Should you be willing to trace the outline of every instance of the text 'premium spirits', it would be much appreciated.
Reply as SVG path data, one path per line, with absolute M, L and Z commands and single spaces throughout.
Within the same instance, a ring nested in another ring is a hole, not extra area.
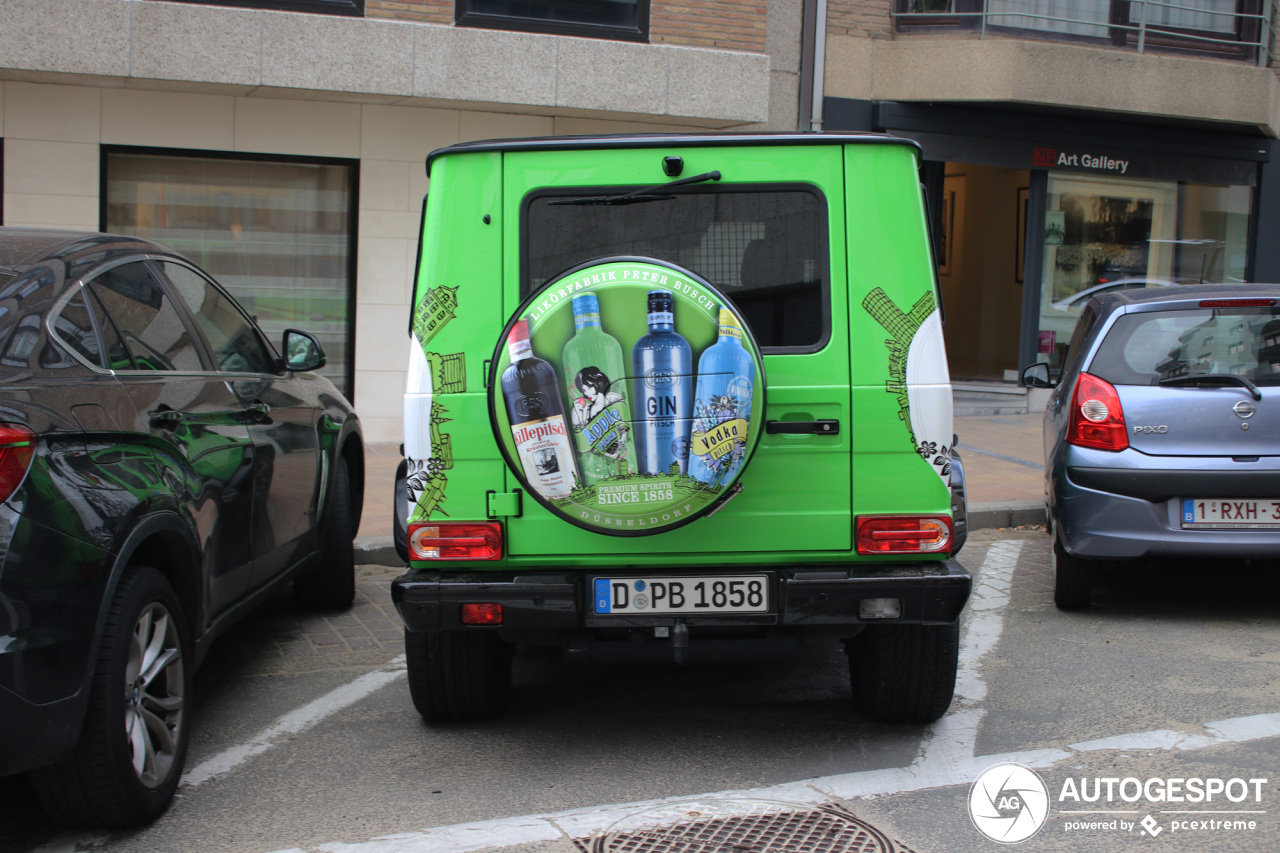
M 590 485 L 610 477 L 629 475 L 637 468 L 634 444 L 631 439 L 631 416 L 626 397 L 625 360 L 619 341 L 603 330 L 598 297 L 592 292 L 572 297 L 575 334 L 564 346 L 562 359 L 571 405 L 570 418 L 578 455 L 578 461 L 584 483 Z
M 508 336 L 508 345 L 511 363 L 501 377 L 501 387 L 517 451 L 528 485 L 546 499 L 568 498 L 580 482 L 565 422 L 563 406 L 554 367 L 534 354 L 530 343 L 527 319 L 521 319 L 515 323 Z
M 693 389 L 691 346 L 675 329 L 674 298 L 672 292 L 659 290 L 648 293 L 648 333 L 637 341 L 632 352 L 634 391 L 633 401 L 636 406 L 637 457 L 640 473 L 654 475 L 687 473 Z

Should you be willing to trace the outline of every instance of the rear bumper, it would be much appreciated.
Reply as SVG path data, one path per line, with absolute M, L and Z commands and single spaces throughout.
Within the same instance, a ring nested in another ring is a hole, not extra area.
M 79 737 L 83 711 L 78 695 L 43 705 L 35 704 L 0 686 L 0 750 L 0 776 L 8 776 L 43 766 L 66 757 L 74 749 Z
M 969 573 L 955 560 L 940 562 L 850 567 L 798 567 L 768 571 L 775 609 L 768 615 L 696 615 L 610 616 L 591 613 L 589 579 L 599 573 L 614 578 L 643 575 L 633 570 L 599 572 L 527 571 L 505 572 L 439 572 L 412 570 L 392 581 L 392 597 L 407 630 L 420 634 L 464 629 L 460 616 L 462 603 L 497 603 L 503 605 L 504 618 L 500 631 L 513 637 L 597 628 L 649 628 L 675 625 L 679 621 L 691 628 L 745 626 L 800 628 L 837 636 L 855 634 L 866 622 L 858 614 L 863 598 L 896 598 L 902 602 L 902 615 L 893 624 L 952 624 L 958 619 L 973 585 Z M 740 569 L 646 571 L 643 576 L 705 575 L 742 573 Z
M 1099 459 L 1075 449 L 1052 483 L 1050 509 L 1058 536 L 1067 552 L 1078 557 L 1105 559 L 1136 559 L 1146 557 L 1210 556 L 1233 558 L 1280 558 L 1280 529 L 1211 529 L 1182 527 L 1181 504 L 1183 498 L 1280 498 L 1280 468 L 1272 468 L 1274 460 L 1236 461 L 1229 459 L 1181 459 L 1179 469 L 1155 468 L 1156 458 L 1140 455 L 1134 466 L 1115 463 L 1132 461 L 1128 451 Z

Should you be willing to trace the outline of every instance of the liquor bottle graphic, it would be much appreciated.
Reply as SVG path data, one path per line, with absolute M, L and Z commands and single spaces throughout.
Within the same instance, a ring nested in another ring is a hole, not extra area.
M 519 319 L 508 334 L 508 345 L 511 363 L 501 377 L 501 387 L 514 439 L 527 484 L 545 499 L 567 498 L 578 485 L 579 477 L 571 447 L 555 370 L 549 363 L 533 354 L 527 320 Z
M 719 312 L 719 334 L 717 342 L 705 350 L 699 358 L 688 470 L 692 478 L 712 486 L 729 483 L 741 468 L 747 447 L 755 369 L 751 355 L 743 346 L 741 325 L 733 312 L 723 305 Z
M 631 417 L 626 395 L 625 362 L 621 344 L 602 328 L 598 297 L 593 293 L 574 295 L 572 300 L 575 334 L 565 345 L 562 357 L 571 405 L 570 418 L 584 484 L 590 485 L 610 477 L 629 474 L 636 470 L 636 456 L 631 434 Z
M 671 474 L 674 465 L 678 474 L 687 473 L 689 438 L 692 410 L 692 351 L 687 341 L 674 330 L 674 297 L 670 291 L 660 290 L 648 293 L 648 333 L 638 340 L 632 351 L 634 392 L 633 399 L 636 406 L 637 462 L 641 474 Z

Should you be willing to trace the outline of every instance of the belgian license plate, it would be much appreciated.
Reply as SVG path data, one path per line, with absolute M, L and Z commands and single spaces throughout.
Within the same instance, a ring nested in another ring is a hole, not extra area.
M 1182 528 L 1280 528 L 1280 500 L 1264 499 L 1200 499 L 1188 498 L 1182 500 Z
M 710 576 L 593 578 L 593 612 L 598 615 L 652 615 L 675 614 L 762 614 L 771 612 L 769 579 L 767 575 L 733 575 L 729 576 Z

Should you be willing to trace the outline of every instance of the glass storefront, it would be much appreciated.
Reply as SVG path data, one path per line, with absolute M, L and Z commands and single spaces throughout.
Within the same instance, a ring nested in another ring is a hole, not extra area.
M 326 349 L 327 365 L 320 371 L 350 397 L 352 391 L 348 358 L 352 333 L 354 219 L 352 213 L 354 166 L 342 163 L 321 163 L 157 154 L 134 151 L 109 151 L 105 158 L 105 230 L 153 238 L 180 252 L 216 277 L 257 320 L 277 348 L 284 328 L 302 328 L 317 334 Z
M 1075 321 L 1090 296 L 1111 290 L 1175 286 L 1181 284 L 1244 281 L 1249 248 L 1248 236 L 1253 187 L 1081 175 L 1050 171 L 1044 221 L 1037 359 L 1060 367 Z

